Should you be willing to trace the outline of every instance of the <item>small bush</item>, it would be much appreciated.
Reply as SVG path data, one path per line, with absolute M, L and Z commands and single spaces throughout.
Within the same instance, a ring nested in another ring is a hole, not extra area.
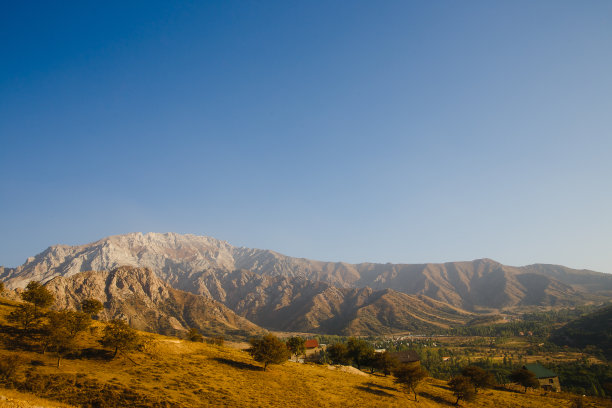
M 1 357 L 0 360 L 0 384 L 7 386 L 13 386 L 17 381 L 18 373 L 20 369 L 24 362 L 17 356 L 13 355 Z
M 220 346 L 223 346 L 225 340 L 223 336 L 216 336 L 218 337 L 210 338 L 206 339 L 206 343 L 209 344 Z

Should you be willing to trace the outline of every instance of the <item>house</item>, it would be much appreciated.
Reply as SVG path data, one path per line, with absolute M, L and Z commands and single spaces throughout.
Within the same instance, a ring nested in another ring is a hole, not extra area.
M 396 359 L 399 363 L 419 363 L 420 365 L 420 358 L 418 354 L 417 354 L 415 350 L 410 349 L 403 351 L 390 353 L 391 357 Z
M 315 349 L 319 347 L 319 344 L 317 339 L 309 339 L 311 340 L 306 340 L 304 344 L 306 349 Z
M 540 387 L 545 390 L 548 391 L 560 392 L 561 390 L 559 379 L 557 374 L 537 363 L 523 365 L 523 368 L 533 373 L 537 379 L 540 384 Z

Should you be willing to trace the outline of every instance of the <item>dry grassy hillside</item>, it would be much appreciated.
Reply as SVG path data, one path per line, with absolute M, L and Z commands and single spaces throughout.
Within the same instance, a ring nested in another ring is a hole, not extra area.
M 81 347 L 87 349 L 86 357 L 65 359 L 60 369 L 56 368 L 54 353 L 48 352 L 44 355 L 37 351 L 9 347 L 7 335 L 12 327 L 6 322 L 6 316 L 15 306 L 14 302 L 0 301 L 0 323 L 3 328 L 3 339 L 0 358 L 12 355 L 20 356 L 19 375 L 23 380 L 27 372 L 31 394 L 50 400 L 58 400 L 78 406 L 189 407 L 369 407 L 431 407 L 450 406 L 455 400 L 444 381 L 429 379 L 420 389 L 420 402 L 416 403 L 393 383 L 392 378 L 362 373 L 358 374 L 332 370 L 325 366 L 297 364 L 288 362 L 279 366 L 272 366 L 265 372 L 246 352 L 229 347 L 195 343 L 148 333 L 141 333 L 145 341 L 140 350 L 129 353 L 130 360 L 121 355 L 111 361 L 96 342 L 102 323 L 81 339 Z M 485 390 L 474 403 L 460 402 L 464 407 L 550 407 L 571 406 L 571 397 L 565 394 L 544 396 L 538 391 L 531 391 L 526 394 L 504 390 Z M 0 388 L 0 395 L 6 395 L 15 400 L 21 398 L 27 400 L 33 397 Z M 604 406 L 604 402 L 591 400 L 585 406 Z M 44 400 L 35 400 L 32 405 L 45 406 Z M 59 406 L 54 401 L 47 406 Z

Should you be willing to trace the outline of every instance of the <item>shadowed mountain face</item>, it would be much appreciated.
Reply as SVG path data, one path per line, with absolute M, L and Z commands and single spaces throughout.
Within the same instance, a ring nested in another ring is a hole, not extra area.
M 559 345 L 566 345 L 583 348 L 589 346 L 594 346 L 600 349 L 607 360 L 612 359 L 612 303 L 608 305 L 568 323 L 562 327 L 553 332 L 551 336 L 551 341 Z
M 350 334 L 361 335 L 387 333 L 402 331 L 421 331 L 448 327 L 464 323 L 471 317 L 469 313 L 422 295 L 418 296 L 404 294 L 389 289 L 377 291 L 367 288 L 339 288 L 323 282 L 314 282 L 300 277 L 264 276 L 245 270 L 229 272 L 214 270 L 192 275 L 186 285 L 197 292 L 223 303 L 240 315 L 263 327 L 274 330 L 315 332 L 331 334 Z
M 213 238 L 190 235 L 147 233 L 133 233 L 105 238 L 95 243 L 79 246 L 53 246 L 17 268 L 0 271 L 0 278 L 6 282 L 8 287 L 23 287 L 31 280 L 47 281 L 55 276 L 70 276 L 85 270 L 111 270 L 122 265 L 151 268 L 156 274 L 174 287 L 194 293 L 200 293 L 220 300 L 224 295 L 215 293 L 221 284 L 204 273 L 214 271 L 215 276 L 240 270 L 248 270 L 264 278 L 302 279 L 315 282 L 301 285 L 320 285 L 324 283 L 345 289 L 370 287 L 376 290 L 392 289 L 405 294 L 426 296 L 467 310 L 510 308 L 520 306 L 571 305 L 591 300 L 599 300 L 612 295 L 612 275 L 588 271 L 581 271 L 553 265 L 534 265 L 522 267 L 505 266 L 488 259 L 440 264 L 389 264 L 325 262 L 289 257 L 267 250 L 239 248 Z M 287 294 L 284 301 L 299 301 Z M 229 306 L 232 298 L 222 301 Z M 244 285 L 242 294 L 246 296 L 247 289 Z
M 212 299 L 175 289 L 155 275 L 149 268 L 121 267 L 108 272 L 84 272 L 68 277 L 56 277 L 45 284 L 56 296 L 56 308 L 63 309 L 67 308 L 76 309 L 84 299 L 93 298 L 103 301 L 105 308 L 101 314 L 105 319 L 120 318 L 128 321 L 130 325 L 138 329 L 165 334 L 178 334 L 196 326 L 205 335 L 212 336 L 221 334 L 232 337 L 243 337 L 263 332 L 261 328 L 239 316 L 222 304 Z

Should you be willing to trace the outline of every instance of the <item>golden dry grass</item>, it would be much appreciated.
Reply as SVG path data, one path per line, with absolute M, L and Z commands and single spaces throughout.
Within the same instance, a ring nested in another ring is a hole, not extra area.
M 270 367 L 266 372 L 245 352 L 234 348 L 195 343 L 157 335 L 142 333 L 146 340 L 142 351 L 129 353 L 133 362 L 122 356 L 110 361 L 102 359 L 65 359 L 61 368 L 56 369 L 54 353 L 41 354 L 35 351 L 0 349 L 0 355 L 19 354 L 28 366 L 35 361 L 35 371 L 43 376 L 60 374 L 90 378 L 108 386 L 124 387 L 155 400 L 166 401 L 169 407 L 276 407 L 280 408 L 305 407 L 438 407 L 452 406 L 455 399 L 443 380 L 428 379 L 420 388 L 420 403 L 413 402 L 412 395 L 403 392 L 393 383 L 392 378 L 378 375 L 358 375 L 329 369 L 325 366 L 291 363 Z M 505 390 L 484 390 L 472 403 L 460 402 L 463 407 L 531 407 L 554 408 L 571 406 L 572 395 L 544 395 L 539 391 L 531 391 L 526 394 Z M 609 402 L 587 399 L 586 407 L 612 406 Z M 83 339 L 83 347 L 96 347 L 95 334 Z M 6 303 L 0 309 L 0 321 L 11 306 Z
M 24 393 L 9 389 L 4 389 L 0 388 L 0 408 L 38 408 L 42 407 L 49 408 L 74 408 L 74 406 L 55 401 L 52 401 L 34 396 L 33 395 Z

